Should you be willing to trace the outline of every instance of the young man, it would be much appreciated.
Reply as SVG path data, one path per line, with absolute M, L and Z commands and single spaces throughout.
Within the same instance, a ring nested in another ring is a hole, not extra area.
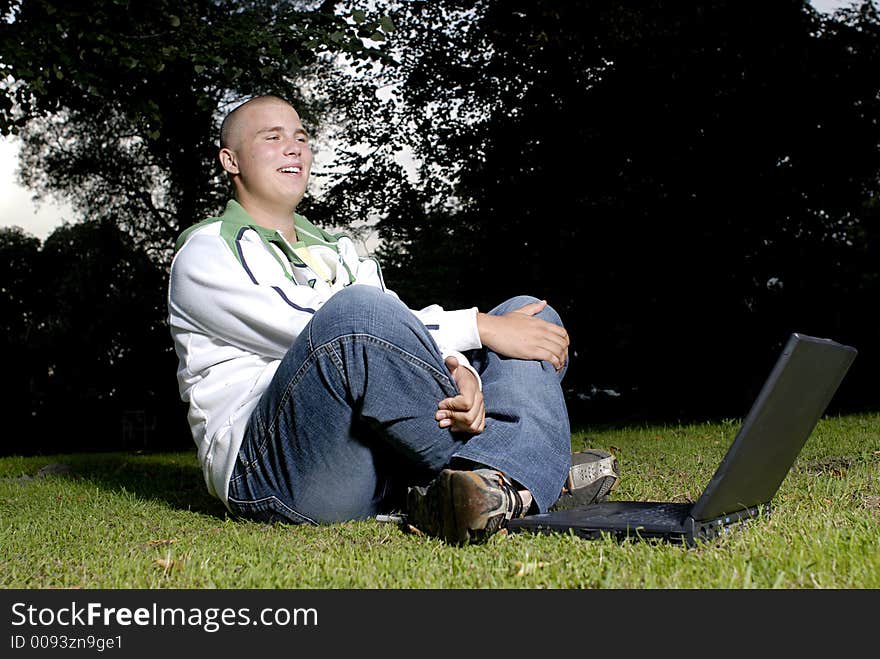
M 222 122 L 219 161 L 232 183 L 235 198 L 220 217 L 206 219 L 185 231 L 178 240 L 169 283 L 169 321 L 179 360 L 178 380 L 209 491 L 223 501 L 232 513 L 254 520 L 317 523 L 366 518 L 401 510 L 413 527 L 457 544 L 486 538 L 529 510 L 547 511 L 569 484 L 563 502 L 582 503 L 604 497 L 617 481 L 617 464 L 608 452 L 581 453 L 572 467 L 569 424 L 560 382 L 567 364 L 569 338 L 557 315 L 543 300 L 515 298 L 484 314 L 474 308 L 448 311 L 435 305 L 414 312 L 386 288 L 376 261 L 359 258 L 350 239 L 325 232 L 294 212 L 306 190 L 312 161 L 308 136 L 294 107 L 276 96 L 259 96 L 239 106 Z

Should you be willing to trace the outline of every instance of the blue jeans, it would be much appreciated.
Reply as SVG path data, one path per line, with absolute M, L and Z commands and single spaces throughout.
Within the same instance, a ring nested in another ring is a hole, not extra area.
M 234 513 L 253 520 L 316 523 L 363 519 L 402 508 L 408 485 L 427 483 L 445 467 L 476 463 L 501 470 L 531 492 L 542 513 L 557 500 L 570 466 L 570 427 L 561 385 L 564 372 L 557 373 L 550 363 L 505 358 L 485 348 L 464 353 L 481 376 L 486 410 L 486 425 L 483 433 L 472 435 L 439 428 L 434 417 L 439 400 L 455 395 L 458 390 L 428 329 L 399 301 L 373 287 L 354 285 L 336 294 L 319 309 L 281 362 L 274 377 L 251 416 L 229 485 L 229 506 Z M 518 296 L 489 312 L 501 315 L 536 299 Z M 547 306 L 538 316 L 561 325 L 558 314 Z

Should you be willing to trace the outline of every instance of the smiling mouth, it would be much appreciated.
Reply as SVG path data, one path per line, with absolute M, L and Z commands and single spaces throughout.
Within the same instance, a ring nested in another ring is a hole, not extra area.
M 300 174 L 302 170 L 300 166 L 290 166 L 288 167 L 284 167 L 279 169 L 280 173 L 291 174 Z

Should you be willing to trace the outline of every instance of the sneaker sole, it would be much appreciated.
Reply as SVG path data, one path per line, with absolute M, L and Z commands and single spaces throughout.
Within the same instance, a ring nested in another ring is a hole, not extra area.
M 602 476 L 611 479 L 611 485 L 602 495 L 606 495 L 615 488 L 619 482 L 620 474 L 619 466 L 616 457 L 609 452 L 592 449 L 573 454 L 573 462 L 570 472 L 570 481 L 574 493 L 583 487 L 587 487 Z M 582 460 L 584 455 L 598 456 L 600 460 L 590 461 Z
M 561 496 L 557 502 L 550 507 L 549 511 L 559 511 L 606 501 L 608 496 L 617 486 L 619 482 L 619 466 L 614 455 L 605 451 L 589 449 L 572 456 L 573 463 L 571 468 L 567 485 L 569 491 Z M 579 461 L 582 455 L 599 456 L 600 460 Z

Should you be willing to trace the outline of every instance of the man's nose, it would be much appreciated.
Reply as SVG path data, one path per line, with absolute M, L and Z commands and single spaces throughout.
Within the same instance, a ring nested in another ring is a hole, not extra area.
M 302 151 L 302 144 L 295 136 L 288 139 L 285 148 L 285 154 L 295 155 L 299 156 Z

